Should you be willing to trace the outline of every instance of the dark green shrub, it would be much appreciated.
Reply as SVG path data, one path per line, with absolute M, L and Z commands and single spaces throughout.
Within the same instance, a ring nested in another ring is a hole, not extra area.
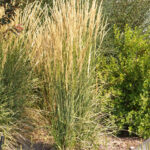
M 114 30 L 115 38 L 114 42 L 115 48 L 115 53 L 112 55 L 106 56 L 104 53 L 101 57 L 99 61 L 98 70 L 99 70 L 98 74 L 100 86 L 100 95 L 101 99 L 105 99 L 104 104 L 102 101 L 103 107 L 103 111 L 109 113 L 110 117 L 116 124 L 120 129 L 126 129 L 130 132 L 146 138 L 150 136 L 150 94 L 150 43 L 148 38 L 148 34 L 142 34 L 142 32 L 137 29 L 133 30 L 128 26 L 125 27 L 125 32 L 121 33 L 115 26 Z
M 116 24 L 118 28 L 119 27 L 121 31 L 124 31 L 124 27 L 127 23 L 133 30 L 135 27 L 146 28 L 149 23 L 147 17 L 148 19 L 149 14 L 146 13 L 149 11 L 150 5 L 150 1 L 148 0 L 104 0 L 103 5 L 104 9 L 104 13 L 105 15 L 108 19 L 108 29 L 109 31 L 103 43 L 103 47 L 105 48 L 105 53 L 109 54 L 114 52 L 114 48 L 113 37 L 114 39 L 113 28 L 114 24 Z M 102 0 L 97 0 L 100 1 Z
M 121 30 L 124 30 L 124 26 L 127 24 L 131 25 L 129 26 L 133 28 L 135 28 L 134 27 L 142 25 L 146 17 L 146 13 L 149 11 L 150 5 L 150 1 L 148 0 L 110 0 L 104 0 L 103 6 L 104 4 L 104 9 L 105 13 L 108 18 L 108 22 L 112 28 L 115 23 Z
M 4 14 L 0 19 L 0 26 L 3 25 L 10 24 L 11 22 L 12 21 L 13 21 L 16 15 L 16 12 L 15 12 L 18 7 L 19 9 L 19 4 L 21 4 L 16 1 L 15 2 L 11 0 L 0 0 L 0 6 L 3 7 L 4 7 Z

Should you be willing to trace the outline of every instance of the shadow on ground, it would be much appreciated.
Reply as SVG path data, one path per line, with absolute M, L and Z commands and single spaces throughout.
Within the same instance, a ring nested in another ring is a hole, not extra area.
M 16 150 L 56 150 L 55 145 L 51 145 L 46 143 L 39 142 L 34 144 L 28 143 L 27 143 L 23 145 L 22 145 Z

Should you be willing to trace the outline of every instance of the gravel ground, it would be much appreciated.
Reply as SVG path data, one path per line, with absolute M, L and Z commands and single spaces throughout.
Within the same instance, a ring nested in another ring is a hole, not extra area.
M 143 139 L 135 137 L 121 137 L 121 138 L 109 136 L 103 136 L 100 140 L 102 144 L 100 145 L 100 149 L 98 150 L 129 150 L 130 147 L 135 147 L 135 148 L 140 145 L 143 141 Z M 32 144 L 27 143 L 23 146 L 22 150 L 55 150 L 54 146 L 53 148 L 53 142 L 54 144 L 53 138 L 48 136 L 49 137 L 45 136 L 48 134 L 42 130 L 40 131 L 38 130 L 34 136 Z
M 104 138 L 104 141 L 102 145 L 101 145 L 99 150 L 129 150 L 130 147 L 135 147 L 135 148 L 140 145 L 143 141 L 142 139 L 135 137 L 125 137 L 121 138 L 113 137 L 106 137 L 108 138 Z M 54 150 L 56 149 L 52 148 L 52 146 L 38 142 L 39 143 L 34 144 L 32 148 L 34 150 Z
M 143 142 L 143 140 L 139 138 L 135 137 L 124 137 L 120 138 L 114 137 L 109 137 L 105 138 L 105 141 L 103 147 L 101 144 L 100 149 L 101 150 L 129 150 L 130 147 L 135 147 L 135 148 Z

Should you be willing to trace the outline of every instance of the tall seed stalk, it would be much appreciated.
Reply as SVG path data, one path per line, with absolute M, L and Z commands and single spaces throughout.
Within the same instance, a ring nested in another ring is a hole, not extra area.
M 21 38 L 24 42 L 25 47 L 29 50 L 28 54 L 33 67 L 43 83 L 41 92 L 43 100 L 42 104 L 44 109 L 48 112 L 47 118 L 48 117 L 50 124 L 50 132 L 54 137 L 57 147 L 62 150 L 71 149 L 98 149 L 98 138 L 103 129 L 98 119 L 100 113 L 96 111 L 99 102 L 96 95 L 96 84 L 95 73 L 96 57 L 106 32 L 105 30 L 106 24 L 102 16 L 102 6 L 97 4 L 96 0 L 93 0 L 92 5 L 88 0 L 84 2 L 77 0 L 71 0 L 66 2 L 65 0 L 57 0 L 53 2 L 53 7 L 51 10 L 51 16 L 48 15 L 48 8 L 45 4 L 44 9 L 41 9 L 41 3 L 35 2 L 26 6 L 22 14 L 21 12 L 17 22 L 24 25 L 24 30 Z
M 79 149 L 84 148 L 97 149 L 96 139 L 98 134 L 101 130 L 97 119 L 98 113 L 95 111 L 97 103 L 95 88 L 95 66 L 97 39 L 100 47 L 101 43 L 105 34 L 105 28 L 106 24 L 103 22 L 102 15 L 102 10 L 101 5 L 99 6 L 97 5 L 96 0 L 93 1 L 91 7 L 89 1 L 82 3 L 81 1 L 73 0 L 66 2 L 64 0 L 60 1 L 59 0 L 54 3 L 53 9 L 51 11 L 51 17 L 47 18 L 44 23 L 45 26 L 42 29 L 41 45 L 36 50 L 37 58 L 36 64 L 39 64 L 37 68 L 40 73 L 44 82 L 43 90 L 43 94 L 45 106 L 49 113 L 49 118 L 51 126 L 51 132 L 59 149 Z

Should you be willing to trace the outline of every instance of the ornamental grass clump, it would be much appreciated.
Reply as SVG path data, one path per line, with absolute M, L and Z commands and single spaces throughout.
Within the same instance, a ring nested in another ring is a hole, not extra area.
M 32 90 L 34 89 L 35 85 L 35 81 L 32 77 L 32 69 L 28 58 L 26 54 L 25 49 L 20 45 L 23 43 L 19 43 L 21 44 L 17 46 L 14 45 L 15 41 L 12 39 L 11 43 L 8 48 L 5 40 L 1 42 L 0 53 L 0 136 L 2 133 L 5 137 L 4 149 L 11 150 L 15 150 L 19 140 L 19 143 L 25 139 L 24 133 L 29 133 L 32 128 L 31 121 L 29 121 L 29 118 L 25 116 L 26 112 L 26 108 L 30 108 L 33 106 L 35 99 L 36 101 L 36 96 Z M 13 39 L 16 40 L 18 39 Z
M 67 149 L 97 149 L 97 139 L 102 131 L 103 129 L 98 120 L 99 114 L 96 109 L 99 104 L 97 97 L 96 98 L 95 61 L 105 33 L 105 27 L 106 25 L 102 17 L 102 11 L 101 4 L 99 7 L 95 0 L 90 5 L 89 1 L 84 2 L 73 0 L 67 2 L 58 0 L 54 2 L 53 9 L 51 9 L 51 16 L 47 16 L 46 8 L 43 12 L 45 17 L 41 17 L 42 21 L 42 25 L 41 26 L 37 23 L 38 28 L 35 34 L 31 35 L 34 39 L 32 44 L 33 48 L 31 59 L 36 72 L 38 73 L 40 78 L 43 82 L 42 94 L 43 100 L 43 108 L 48 111 L 47 117 L 48 117 L 50 124 L 50 132 L 54 137 L 57 148 L 66 150 Z M 41 8 L 34 4 L 32 11 L 37 13 L 39 9 L 34 8 Z M 32 15 L 28 18 L 31 22 L 34 19 Z M 37 21 L 40 18 L 36 18 Z
M 19 49 L 19 46 L 24 48 L 16 50 L 19 52 L 19 56 L 23 56 L 17 59 L 16 64 L 22 58 L 26 58 L 22 63 L 30 66 L 32 72 L 37 75 L 40 81 L 40 87 L 36 88 L 31 85 L 23 84 L 32 88 L 29 93 L 36 90 L 41 100 L 36 104 L 47 112 L 45 115 L 49 122 L 49 133 L 53 136 L 58 149 L 66 150 L 69 149 L 98 149 L 99 145 L 99 137 L 105 130 L 99 120 L 101 112 L 97 111 L 99 100 L 97 99 L 96 84 L 96 70 L 95 68 L 97 56 L 101 47 L 102 42 L 106 32 L 105 30 L 106 24 L 102 16 L 102 7 L 94 0 L 92 4 L 88 1 L 85 2 L 76 0 L 67 1 L 63 0 L 57 0 L 53 2 L 53 7 L 50 13 L 48 11 L 49 9 L 47 5 L 43 6 L 40 2 L 29 3 L 22 12 L 18 12 L 13 26 L 22 25 L 23 27 L 22 33 L 18 35 L 10 34 L 6 35 L 6 38 L 17 38 L 12 42 L 8 42 L 4 50 L 15 48 L 15 44 Z M 32 76 L 32 73 L 30 72 L 27 79 Z M 28 83 L 27 80 L 22 79 L 21 81 Z
M 5 24 L 0 26 L 0 137 L 2 133 L 5 137 L 5 141 L 2 148 L 6 150 L 16 150 L 19 143 L 21 144 L 26 139 L 25 134 L 29 136 L 31 130 L 33 129 L 32 122 L 28 116 L 27 118 L 27 111 L 26 113 L 27 107 L 29 111 L 29 109 L 33 108 L 34 103 L 37 99 L 36 95 L 33 90 L 35 89 L 36 85 L 36 79 L 33 75 L 33 70 L 29 58 L 30 49 L 28 49 L 24 39 L 25 39 L 25 35 L 23 30 L 20 34 L 17 29 L 24 29 L 21 27 L 19 27 L 18 22 L 19 14 L 17 9 L 16 13 L 17 15 L 14 21 L 9 24 Z

